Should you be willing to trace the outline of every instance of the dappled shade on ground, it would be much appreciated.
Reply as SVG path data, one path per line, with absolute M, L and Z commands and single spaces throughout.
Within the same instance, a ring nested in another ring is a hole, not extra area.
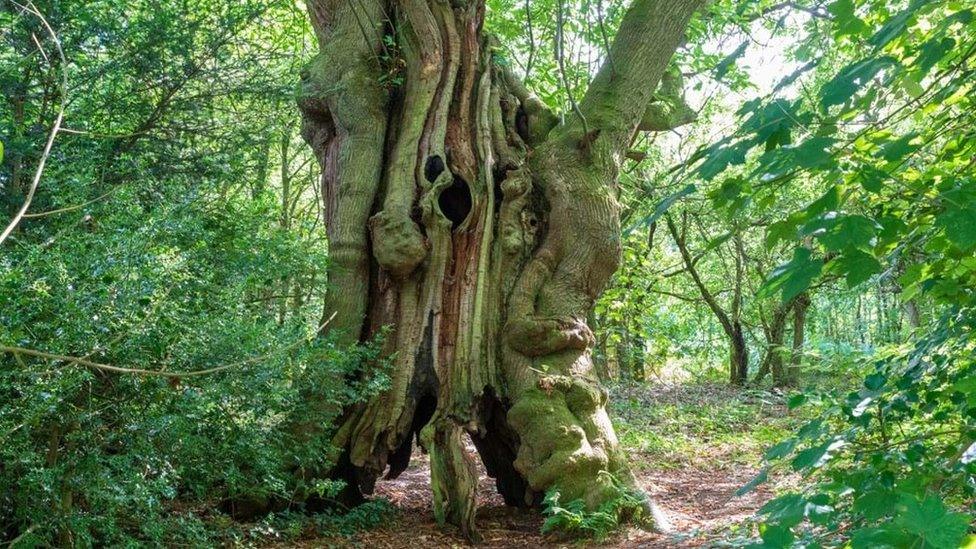
M 642 385 L 615 388 L 613 397 L 619 404 L 612 410 L 614 422 L 627 421 L 626 433 L 643 429 L 647 434 L 685 432 L 687 441 L 665 456 L 663 468 L 656 465 L 664 455 L 636 436 L 624 437 L 622 441 L 640 485 L 658 501 L 675 528 L 671 534 L 658 534 L 629 527 L 595 546 L 614 547 L 695 547 L 730 536 L 729 528 L 751 517 L 772 495 L 772 487 L 764 486 L 739 498 L 734 493 L 756 475 L 768 426 L 793 421 L 777 394 L 741 392 L 718 385 Z M 418 451 L 411 458 L 410 468 L 396 480 L 378 482 L 376 495 L 387 498 L 400 510 L 395 520 L 375 530 L 364 532 L 349 540 L 330 540 L 325 543 L 373 548 L 446 547 L 467 546 L 462 535 L 451 528 L 441 530 L 433 519 L 427 456 Z M 477 526 L 485 539 L 481 547 L 563 547 L 574 543 L 539 533 L 544 517 L 538 512 L 506 507 L 479 463 Z M 314 538 L 297 543 L 298 547 L 320 546 L 324 540 Z M 705 423 L 699 419 L 708 416 L 724 418 L 721 423 Z M 676 410 L 663 419 L 654 412 L 660 409 Z M 728 441 L 730 432 L 739 444 L 714 442 L 721 439 Z M 738 421 L 726 417 L 731 413 L 737 414 Z

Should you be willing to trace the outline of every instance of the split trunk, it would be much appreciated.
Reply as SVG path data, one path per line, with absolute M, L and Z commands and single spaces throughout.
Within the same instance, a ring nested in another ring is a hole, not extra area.
M 327 316 L 336 315 L 330 326 L 347 342 L 367 341 L 388 327 L 383 349 L 393 362 L 389 390 L 347 411 L 333 442 L 343 453 L 333 475 L 347 481 L 347 497 L 371 492 L 378 476 L 395 477 L 407 467 L 415 439 L 430 453 L 435 515 L 474 537 L 476 469 L 465 443 L 468 437 L 509 505 L 534 505 L 548 488 L 560 490 L 563 501 L 580 498 L 592 509 L 634 483 L 605 410 L 607 392 L 599 386 L 590 355 L 594 339 L 585 319 L 620 260 L 620 230 L 615 185 L 619 167 L 634 136 L 654 99 L 653 95 L 698 0 L 665 1 L 635 0 L 610 51 L 612 62 L 600 70 L 576 113 L 562 123 L 511 74 L 483 28 L 484 1 L 403 0 L 309 0 L 309 9 L 321 50 L 302 76 L 303 135 L 319 159 L 330 250 Z

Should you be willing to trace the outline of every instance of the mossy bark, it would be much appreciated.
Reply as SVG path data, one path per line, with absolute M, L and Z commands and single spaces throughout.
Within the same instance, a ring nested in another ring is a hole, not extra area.
M 580 498 L 594 508 L 614 494 L 606 472 L 634 485 L 605 409 L 607 395 L 597 381 L 591 358 L 593 336 L 585 320 L 620 259 L 620 228 L 615 186 L 618 170 L 689 19 L 702 0 L 634 0 L 609 54 L 614 61 L 601 68 L 580 106 L 582 117 L 569 116 L 563 125 L 493 57 L 493 47 L 483 28 L 484 1 L 403 0 L 390 3 L 368 0 L 312 0 L 308 3 L 321 50 L 304 74 L 301 99 L 305 136 L 320 161 L 331 257 L 326 316 L 336 315 L 330 326 L 345 341 L 364 341 L 389 326 L 385 350 L 394 362 L 389 390 L 347 411 L 333 443 L 344 452 L 333 474 L 349 482 L 349 495 L 369 493 L 380 474 L 393 478 L 406 468 L 415 437 L 430 452 L 435 515 L 474 538 L 476 472 L 464 442 L 469 436 L 508 505 L 534 505 L 547 488 L 559 488 L 564 501 Z

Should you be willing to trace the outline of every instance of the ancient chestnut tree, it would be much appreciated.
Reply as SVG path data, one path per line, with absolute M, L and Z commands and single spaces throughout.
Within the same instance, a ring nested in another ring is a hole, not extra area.
M 320 51 L 302 76 L 303 134 L 319 160 L 331 257 L 326 314 L 335 316 L 330 328 L 347 342 L 365 341 L 388 325 L 385 350 L 393 360 L 392 385 L 382 394 L 347 412 L 333 442 L 343 453 L 333 475 L 348 481 L 347 497 L 370 492 L 378 475 L 396 476 L 406 468 L 415 438 L 430 452 L 435 514 L 473 536 L 476 473 L 464 441 L 468 435 L 508 505 L 533 505 L 551 487 L 560 490 L 563 500 L 582 499 L 592 508 L 613 497 L 621 484 L 634 485 L 605 410 L 607 394 L 597 383 L 589 353 L 594 339 L 585 319 L 619 262 L 620 236 L 616 183 L 621 164 L 638 130 L 662 130 L 675 123 L 662 78 L 692 14 L 704 0 L 633 0 L 611 45 L 608 56 L 576 110 L 561 123 L 505 66 L 484 27 L 484 0 L 308 0 Z

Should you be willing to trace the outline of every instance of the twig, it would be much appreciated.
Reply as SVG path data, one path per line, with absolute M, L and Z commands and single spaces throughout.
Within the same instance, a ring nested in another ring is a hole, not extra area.
M 564 42 L 564 29 L 563 2 L 560 0 L 557 12 L 556 43 L 556 58 L 558 65 L 561 80 L 573 110 L 580 119 L 582 123 L 584 140 L 589 139 L 589 132 L 586 119 L 578 105 L 569 86 L 565 71 L 563 56 Z
M 23 218 L 27 219 L 44 217 L 57 214 L 64 213 L 80 209 L 109 197 L 120 189 L 122 185 L 117 185 L 108 191 L 97 197 L 82 203 L 57 209 L 34 213 L 27 213 L 23 215 Z
M 55 43 L 62 65 L 61 99 L 57 116 L 48 138 L 34 175 L 31 186 L 21 208 L 0 235 L 0 244 L 2 244 L 13 231 L 29 209 L 43 173 L 45 164 L 50 155 L 53 144 L 60 130 L 64 115 L 67 98 L 68 80 L 68 65 L 59 40 L 56 34 L 42 14 L 37 10 L 32 1 L 28 0 L 26 7 L 12 2 L 38 18 Z
M 528 58 L 526 63 L 524 81 L 529 78 L 534 60 L 536 47 L 535 46 L 531 8 L 531 4 L 530 0 L 525 0 L 525 9 L 527 29 L 529 44 L 529 49 Z
M 61 355 L 17 347 L 0 345 L 0 352 L 17 355 L 21 354 L 58 361 L 62 361 L 99 370 L 116 373 L 151 375 L 174 378 L 196 377 L 215 373 L 237 367 L 249 365 L 266 359 L 272 356 L 289 351 L 314 338 L 329 324 L 336 315 L 334 312 L 314 333 L 312 337 L 301 339 L 287 346 L 265 354 L 240 361 L 202 370 L 186 372 L 173 372 L 122 367 L 90 361 L 85 358 Z

